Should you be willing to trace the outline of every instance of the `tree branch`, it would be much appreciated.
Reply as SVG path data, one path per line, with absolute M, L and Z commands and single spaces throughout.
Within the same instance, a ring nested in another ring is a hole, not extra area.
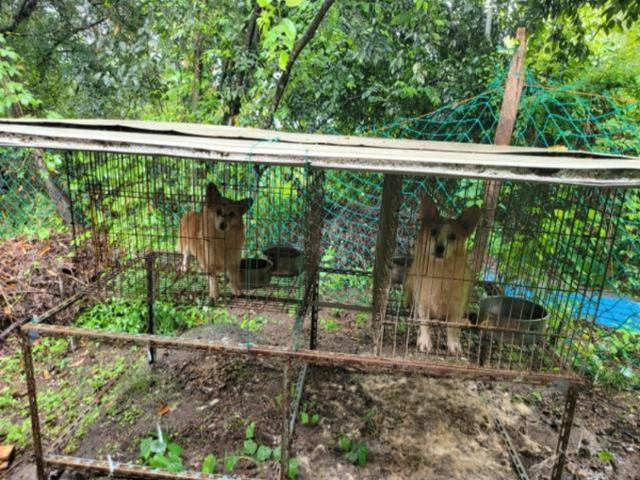
M 23 0 L 20 6 L 14 16 L 10 24 L 6 26 L 0 28 L 0 34 L 13 33 L 23 21 L 29 18 L 37 6 L 38 0 Z
M 336 0 L 325 0 L 304 34 L 294 46 L 286 66 L 276 85 L 276 92 L 272 104 L 271 111 L 263 127 L 268 128 L 272 126 L 275 113 L 279 107 L 284 92 L 289 82 L 291 71 L 298 57 L 302 51 L 314 36 L 326 14 Z

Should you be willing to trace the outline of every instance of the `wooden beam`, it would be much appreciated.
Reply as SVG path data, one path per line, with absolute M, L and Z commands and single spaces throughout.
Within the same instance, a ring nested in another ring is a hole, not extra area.
M 384 174 L 378 233 L 375 250 L 375 262 L 373 274 L 373 316 L 374 342 L 377 355 L 381 349 L 382 331 L 386 314 L 391 276 L 392 260 L 396 247 L 396 239 L 398 224 L 398 214 L 402 197 L 402 175 Z
M 515 38 L 519 41 L 519 46 L 511 61 L 509 71 L 505 85 L 505 90 L 502 103 L 499 121 L 494 138 L 494 144 L 501 146 L 506 146 L 510 144 L 516 120 L 520 98 L 524 85 L 524 63 L 526 47 L 526 31 L 524 27 L 518 27 Z M 473 256 L 473 269 L 476 274 L 480 272 L 484 264 L 489 237 L 495 216 L 495 211 L 498 203 L 501 181 L 497 180 L 489 180 L 486 185 L 483 206 L 483 215 L 476 239 Z

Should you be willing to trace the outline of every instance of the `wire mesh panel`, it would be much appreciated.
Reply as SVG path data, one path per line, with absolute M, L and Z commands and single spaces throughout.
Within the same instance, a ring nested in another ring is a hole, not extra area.
M 490 228 L 488 246 L 485 252 L 474 251 L 474 239 L 478 229 L 478 220 L 473 218 L 465 232 L 464 222 L 474 207 L 482 205 L 483 182 L 471 180 L 446 180 L 442 181 L 406 179 L 401 217 L 409 219 L 399 227 L 392 299 L 381 337 L 383 355 L 409 357 L 428 357 L 443 360 L 471 363 L 488 368 L 531 370 L 560 373 L 579 368 L 577 355 L 588 343 L 606 276 L 611 248 L 624 198 L 624 191 L 565 185 L 537 185 L 509 182 L 502 183 L 495 219 Z M 470 269 L 474 255 L 482 255 L 481 270 L 476 273 Z
M 312 322 L 301 329 L 315 342 L 320 319 L 322 336 L 317 348 L 339 353 L 377 355 L 390 359 L 471 365 L 485 369 L 532 371 L 564 375 L 579 369 L 580 352 L 587 346 L 608 269 L 609 255 L 623 204 L 624 189 L 503 181 L 492 225 L 480 225 L 486 181 L 476 179 L 403 176 L 399 207 L 389 213 L 397 218 L 386 315 L 380 325 L 372 323 L 374 281 L 383 209 L 383 174 L 307 168 L 116 153 L 67 152 L 63 164 L 72 213 L 75 246 L 92 259 L 96 273 L 117 272 L 91 299 L 91 305 L 122 300 L 149 305 L 146 321 L 162 334 L 167 317 L 179 317 L 173 304 L 198 308 L 198 319 L 213 322 L 234 319 L 246 335 L 232 336 L 234 340 L 283 346 L 302 345 L 292 339 L 310 315 Z M 481 229 L 486 229 L 486 249 L 479 249 L 475 241 Z M 256 329 L 254 314 L 269 310 Z M 264 324 L 271 326 L 259 335 L 253 335 Z
M 237 296 L 257 307 L 274 300 L 295 302 L 298 295 L 304 227 L 304 194 L 306 175 L 301 168 L 263 168 L 247 163 L 209 162 L 163 157 L 79 152 L 67 154 L 65 163 L 74 211 L 74 228 L 77 248 L 90 249 L 97 273 L 105 268 L 119 268 L 131 259 L 153 254 L 151 264 L 138 263 L 137 278 L 144 280 L 143 267 L 153 269 L 155 298 L 177 302 L 224 303 Z M 214 274 L 219 284 L 216 294 L 212 293 L 210 279 Z

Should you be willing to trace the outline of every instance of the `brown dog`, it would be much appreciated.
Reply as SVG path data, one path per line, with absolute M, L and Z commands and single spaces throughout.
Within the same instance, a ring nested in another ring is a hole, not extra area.
M 209 183 L 206 190 L 205 203 L 200 213 L 191 211 L 184 215 L 180 221 L 179 240 L 179 247 L 183 257 L 182 270 L 186 272 L 188 263 L 189 254 L 195 256 L 203 270 L 209 278 L 209 296 L 214 299 L 219 296 L 219 290 L 217 274 L 221 272 L 227 272 L 233 295 L 240 295 L 240 288 L 239 267 L 243 245 L 245 240 L 245 229 L 242 217 L 248 210 L 253 202 L 250 198 L 236 201 L 222 197 L 215 184 Z
M 420 351 L 430 352 L 432 348 L 430 328 L 424 322 L 431 320 L 439 320 L 455 323 L 462 323 L 465 308 L 473 281 L 473 276 L 467 262 L 466 240 L 475 228 L 481 216 L 481 209 L 477 206 L 468 207 L 458 219 L 446 219 L 441 217 L 432 199 L 423 196 L 420 206 L 418 239 L 415 246 L 414 259 L 408 271 L 405 282 L 405 304 L 413 306 L 414 314 L 421 323 L 417 344 Z M 449 352 L 454 355 L 461 352 L 459 327 L 447 327 L 447 344 Z

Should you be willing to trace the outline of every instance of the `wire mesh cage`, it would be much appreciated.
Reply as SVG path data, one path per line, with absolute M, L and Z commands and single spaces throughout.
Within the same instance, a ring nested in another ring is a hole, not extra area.
M 282 366 L 282 474 L 308 364 L 371 371 L 409 371 L 432 375 L 562 384 L 568 389 L 557 451 L 565 452 L 578 388 L 586 383 L 582 369 L 609 269 L 612 251 L 629 186 L 638 186 L 635 159 L 612 158 L 605 169 L 601 160 L 578 152 L 559 159 L 556 152 L 372 139 L 288 135 L 273 141 L 269 132 L 171 125 L 169 135 L 160 135 L 158 125 L 71 124 L 59 126 L 5 125 L 3 144 L 18 147 L 40 147 L 55 153 L 64 185 L 57 183 L 70 217 L 73 248 L 94 276 L 90 285 L 21 327 L 22 342 L 39 479 L 44 477 L 44 465 L 79 467 L 107 472 L 107 463 L 43 454 L 29 335 L 64 336 L 111 343 L 146 346 L 152 364 L 158 348 L 195 350 L 241 360 L 271 358 Z M 202 324 L 216 325 L 214 337 L 175 336 Z M 301 366 L 295 398 L 289 403 L 291 367 Z M 61 312 L 77 312 L 70 326 L 53 325 Z M 116 465 L 118 473 L 131 473 L 130 466 Z M 145 477 L 153 474 L 135 467 L 136 474 Z
M 486 179 L 401 176 L 394 247 L 384 265 L 377 264 L 376 249 L 383 214 L 383 174 L 229 162 L 219 162 L 162 156 L 77 151 L 64 153 L 67 188 L 73 213 L 74 245 L 108 281 L 95 290 L 94 303 L 120 299 L 200 306 L 207 321 L 221 321 L 220 308 L 231 313 L 244 333 L 236 340 L 282 346 L 304 346 L 300 331 L 311 337 L 310 346 L 334 353 L 375 355 L 391 359 L 470 365 L 482 368 L 572 376 L 581 369 L 579 352 L 588 345 L 626 190 L 574 185 L 505 181 L 500 184 L 498 204 L 491 225 L 480 224 Z M 389 292 L 382 321 L 373 323 L 375 275 L 390 266 Z M 196 230 L 183 232 L 181 224 L 190 215 L 197 215 Z M 464 213 L 474 210 L 476 218 L 464 229 Z M 200 254 L 182 246 L 189 241 L 202 247 Z M 476 237 L 486 235 L 485 249 L 478 249 Z M 222 262 L 215 270 L 208 270 L 216 256 Z M 215 276 L 218 285 L 212 293 L 211 278 Z M 433 211 L 425 218 L 425 201 Z M 216 199 L 208 198 L 213 185 Z M 229 231 L 242 231 L 242 239 Z M 313 321 L 304 323 L 308 311 Z M 221 242 L 215 249 L 213 237 Z

